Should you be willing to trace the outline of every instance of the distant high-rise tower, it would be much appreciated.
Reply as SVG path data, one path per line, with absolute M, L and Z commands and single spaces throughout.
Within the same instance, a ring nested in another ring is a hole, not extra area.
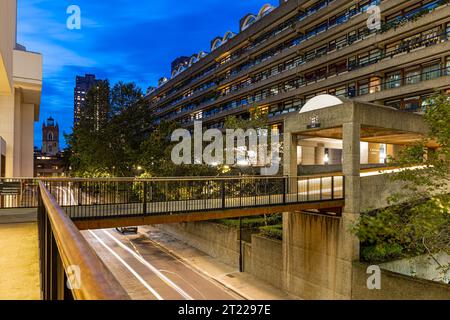
M 52 117 L 50 117 L 42 124 L 42 154 L 46 156 L 56 156 L 59 152 L 59 127 Z
M 76 85 L 74 91 L 74 128 L 78 125 L 82 116 L 86 98 L 88 91 L 93 87 L 98 85 L 102 80 L 96 79 L 95 75 L 91 74 L 87 74 L 84 76 L 76 76 Z

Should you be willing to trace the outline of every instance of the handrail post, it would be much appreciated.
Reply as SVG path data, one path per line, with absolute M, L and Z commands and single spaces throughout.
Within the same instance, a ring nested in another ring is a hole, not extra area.
M 331 179 L 331 200 L 334 200 L 334 182 L 335 176 L 332 176 Z
M 284 176 L 282 182 L 283 180 L 282 186 L 283 202 L 283 204 L 286 204 L 286 185 L 288 177 Z
M 143 184 L 143 214 L 146 215 L 147 213 L 147 182 L 144 181 Z
M 225 180 L 222 180 L 221 185 L 221 191 L 222 205 L 222 209 L 225 209 L 226 205 L 225 188 Z
M 78 200 L 78 206 L 81 206 L 82 204 L 82 191 L 81 182 L 78 182 L 78 198 L 77 196 Z

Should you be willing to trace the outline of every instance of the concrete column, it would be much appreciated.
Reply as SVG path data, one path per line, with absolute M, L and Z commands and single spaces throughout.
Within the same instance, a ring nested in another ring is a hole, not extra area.
M 340 267 L 337 271 L 336 282 L 337 291 L 346 299 L 351 299 L 352 291 L 352 279 L 353 261 L 359 260 L 359 241 L 355 235 L 351 232 L 351 228 L 359 217 L 360 211 L 360 133 L 361 127 L 359 123 L 355 122 L 343 123 L 343 173 L 345 177 L 345 203 L 339 228 L 339 236 L 337 240 L 337 262 Z
M 345 209 L 344 211 L 348 213 L 359 214 L 360 204 L 359 205 L 360 191 L 360 128 L 360 124 L 355 122 L 343 123 L 343 173 L 345 177 Z
M 296 136 L 289 132 L 285 132 L 283 136 L 284 136 L 283 155 L 283 174 L 287 176 L 297 176 L 297 140 Z
M 315 156 L 316 148 L 313 146 L 301 146 L 302 150 L 302 165 L 315 165 Z
M 315 149 L 315 165 L 324 165 L 324 160 L 325 148 L 323 144 L 318 144 L 316 148 Z
M 34 104 L 21 104 L 21 111 L 22 115 L 21 120 L 21 130 L 20 135 L 21 141 L 20 172 L 21 177 L 33 177 L 34 173 Z
M 14 161 L 15 145 L 15 124 L 14 117 L 15 111 L 14 100 L 14 94 L 6 95 L 0 96 L 0 134 L 3 138 L 6 143 L 6 162 L 6 168 L 5 177 L 14 177 L 14 169 L 15 165 Z

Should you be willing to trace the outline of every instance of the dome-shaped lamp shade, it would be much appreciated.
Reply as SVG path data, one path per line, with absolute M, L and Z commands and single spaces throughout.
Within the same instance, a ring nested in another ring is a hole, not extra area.
M 335 96 L 326 94 L 322 94 L 324 95 L 319 95 L 307 101 L 300 111 L 299 113 L 303 113 L 321 109 L 338 105 L 345 103 L 340 99 Z

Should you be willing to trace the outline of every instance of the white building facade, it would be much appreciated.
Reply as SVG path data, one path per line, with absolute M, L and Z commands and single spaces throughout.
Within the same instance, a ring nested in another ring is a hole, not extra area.
M 17 0 L 1 0 L 0 5 L 0 136 L 1 146 L 0 151 L 2 155 L 0 159 L 0 168 L 3 168 L 0 176 L 9 177 L 33 177 L 33 172 L 34 122 L 39 120 L 40 103 L 42 87 L 42 55 L 28 51 L 22 46 L 17 44 L 16 38 L 17 26 Z

